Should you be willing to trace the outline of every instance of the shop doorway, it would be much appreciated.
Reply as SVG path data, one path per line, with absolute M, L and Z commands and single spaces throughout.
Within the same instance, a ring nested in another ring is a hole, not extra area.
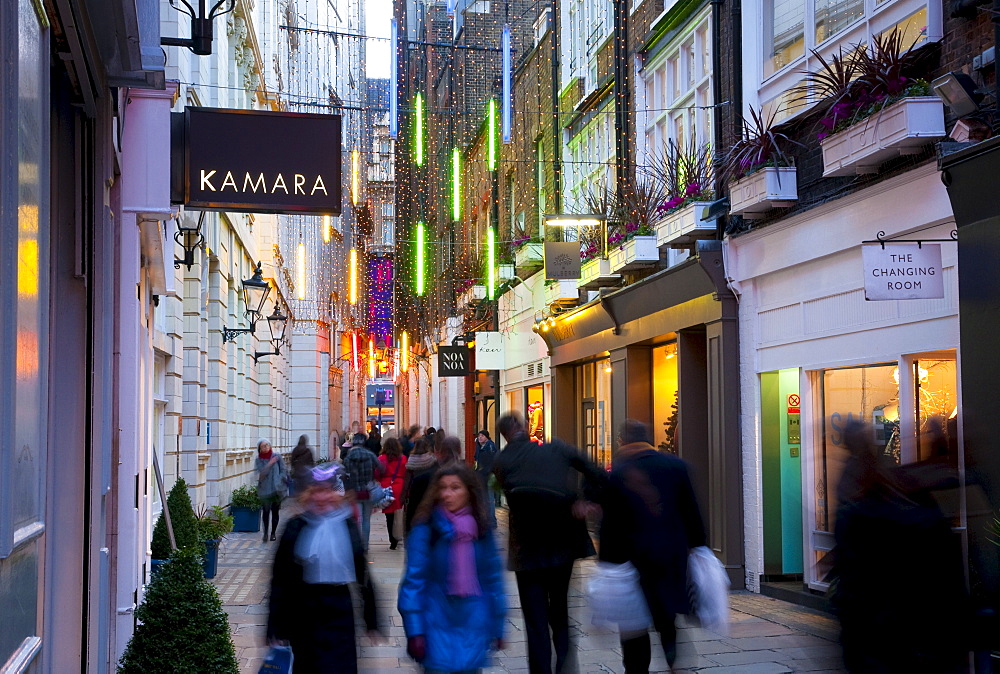
M 801 581 L 803 576 L 802 481 L 800 417 L 799 369 L 791 368 L 761 374 L 761 432 L 763 523 L 764 582 Z

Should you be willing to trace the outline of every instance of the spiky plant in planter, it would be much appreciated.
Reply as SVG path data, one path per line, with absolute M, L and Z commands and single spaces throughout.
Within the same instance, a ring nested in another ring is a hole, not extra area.
M 177 481 L 168 494 L 167 501 L 177 547 L 182 549 L 191 546 L 200 546 L 202 540 L 198 530 L 198 522 L 192 506 L 186 482 L 182 478 Z M 153 559 L 166 559 L 170 556 L 171 550 L 164 513 L 162 511 L 154 527 L 151 545 L 151 555 Z
M 204 579 L 200 554 L 192 547 L 176 550 L 147 587 L 144 599 L 135 612 L 138 625 L 118 665 L 118 671 L 125 674 L 145 674 L 149 672 L 183 672 L 193 674 L 239 673 L 239 668 L 226 614 L 214 586 Z
M 722 161 L 722 174 L 726 182 L 736 181 L 764 167 L 786 167 L 795 165 L 788 149 L 793 145 L 800 145 L 779 129 L 776 123 L 776 110 L 769 115 L 750 106 L 750 119 L 742 119 L 743 131 L 741 136 L 730 148 Z

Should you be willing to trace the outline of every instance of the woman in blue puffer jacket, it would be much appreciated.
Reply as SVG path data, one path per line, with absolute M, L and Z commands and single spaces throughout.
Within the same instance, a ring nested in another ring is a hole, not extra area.
M 490 649 L 502 649 L 503 626 L 506 609 L 501 562 L 490 526 L 480 482 L 472 471 L 464 465 L 453 465 L 441 470 L 433 477 L 431 485 L 414 518 L 414 526 L 406 542 L 407 557 L 406 570 L 399 589 L 398 605 L 408 640 L 408 653 L 429 672 L 470 672 L 488 666 Z

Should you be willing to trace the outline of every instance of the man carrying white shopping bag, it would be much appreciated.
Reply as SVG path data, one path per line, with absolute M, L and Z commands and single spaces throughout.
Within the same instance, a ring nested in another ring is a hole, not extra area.
M 677 656 L 675 617 L 679 613 L 689 613 L 691 609 L 688 594 L 688 556 L 690 550 L 705 545 L 706 535 L 686 463 L 676 456 L 659 452 L 652 446 L 649 425 L 628 418 L 619 428 L 619 449 L 613 461 L 610 483 L 602 500 L 604 514 L 600 531 L 600 561 L 612 564 L 632 563 L 638 573 L 638 584 L 647 603 L 654 627 L 659 633 L 667 662 L 672 668 Z M 621 640 L 626 674 L 647 674 L 651 659 L 651 642 L 647 629 L 628 631 L 624 625 L 621 629 Z

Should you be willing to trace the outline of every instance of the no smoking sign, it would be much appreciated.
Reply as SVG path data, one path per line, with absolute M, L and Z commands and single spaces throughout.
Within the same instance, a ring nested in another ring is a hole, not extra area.
M 787 410 L 789 414 L 796 414 L 800 413 L 800 398 L 799 394 L 789 394 L 787 397 Z

